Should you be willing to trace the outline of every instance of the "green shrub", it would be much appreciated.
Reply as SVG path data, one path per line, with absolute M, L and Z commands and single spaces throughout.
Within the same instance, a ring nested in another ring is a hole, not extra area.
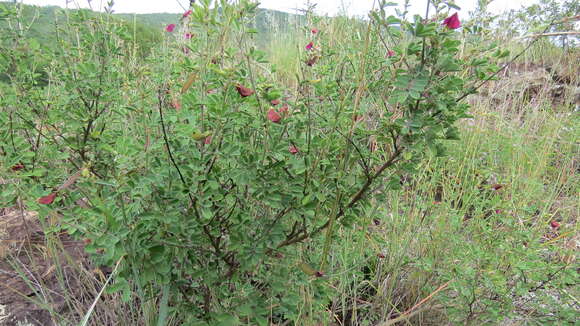
M 386 3 L 371 15 L 369 22 L 338 42 L 324 31 L 307 32 L 310 43 L 300 52 L 302 63 L 297 90 L 284 89 L 270 73 L 265 53 L 252 46 L 256 31 L 250 27 L 257 7 L 247 0 L 234 4 L 224 0 L 214 9 L 204 0 L 167 33 L 166 43 L 137 65 L 131 55 L 130 32 L 107 14 L 88 16 L 85 11 L 74 12 L 58 32 L 58 55 L 47 67 L 48 84 L 37 88 L 18 47 L 2 58 L 1 66 L 16 63 L 10 85 L 2 90 L 0 124 L 2 177 L 10 181 L 1 191 L 2 207 L 22 198 L 29 209 L 39 210 L 48 231 L 62 231 L 87 240 L 87 250 L 98 264 L 120 267 L 110 291 L 121 291 L 127 300 L 134 291 L 144 302 L 160 296 L 160 324 L 169 313 L 187 324 L 205 323 L 265 325 L 282 320 L 320 322 L 330 318 L 325 312 L 333 291 L 329 262 L 334 242 L 340 241 L 336 228 L 361 224 L 375 202 L 385 200 L 388 191 L 401 189 L 401 178 L 411 178 L 427 153 L 442 155 L 444 141 L 457 138 L 456 121 L 467 116 L 463 98 L 474 91 L 475 81 L 485 79 L 495 69 L 486 56 L 504 57 L 504 52 L 489 48 L 468 60 L 459 59 L 460 42 L 455 23 L 440 24 L 449 8 L 437 3 L 437 20 L 427 21 L 416 15 L 411 21 L 385 14 Z M 301 302 L 301 294 L 311 293 L 312 303 Z M 4 50 L 12 45 L 5 39 Z

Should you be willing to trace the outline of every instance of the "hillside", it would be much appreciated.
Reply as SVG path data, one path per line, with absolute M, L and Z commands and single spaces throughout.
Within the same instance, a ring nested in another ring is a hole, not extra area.
M 41 47 L 48 49 L 53 49 L 57 39 L 57 27 L 62 25 L 66 19 L 65 12 L 62 8 L 55 6 L 46 6 L 42 7 L 30 5 L 22 5 L 21 17 L 24 24 L 20 26 L 13 26 L 6 20 L 1 17 L 7 17 L 9 13 L 16 10 L 13 3 L 4 2 L 0 2 L 0 30 L 9 29 L 18 29 L 23 33 L 26 38 L 37 40 Z M 152 46 L 161 40 L 162 34 L 161 29 L 154 27 L 150 22 L 156 21 L 160 22 L 164 19 L 169 20 L 167 17 L 176 15 L 158 14 L 162 18 L 148 19 L 138 17 L 135 26 L 133 24 L 131 15 L 115 15 L 121 19 L 128 22 L 126 26 L 129 30 L 135 28 L 136 42 L 141 45 L 142 52 L 146 54 Z M 90 16 L 96 14 L 89 10 L 82 9 L 81 11 L 86 13 Z M 78 10 L 71 10 L 68 14 L 78 13 Z M 2 34 L 7 35 L 7 33 Z
M 64 13 L 61 7 L 53 6 L 46 6 L 22 5 L 22 15 L 28 24 L 22 27 L 28 38 L 36 39 L 42 45 L 49 47 L 56 41 L 55 24 L 61 16 L 58 12 Z M 137 38 L 137 42 L 142 44 L 147 42 L 151 46 L 161 39 L 163 29 L 166 25 L 177 22 L 182 14 L 176 13 L 163 13 L 141 14 L 120 13 L 113 15 L 129 23 L 128 28 L 133 29 L 133 19 L 135 19 L 135 25 Z M 304 17 L 279 11 L 264 9 L 260 9 L 255 19 L 257 30 L 265 36 L 262 39 L 266 40 L 273 32 L 280 33 L 288 32 L 290 28 L 304 23 Z M 0 2 L 0 29 L 13 28 L 1 17 L 5 17 L 7 11 L 15 10 L 13 2 Z M 91 12 L 88 9 L 82 11 Z M 71 12 L 76 12 L 76 10 L 71 10 Z

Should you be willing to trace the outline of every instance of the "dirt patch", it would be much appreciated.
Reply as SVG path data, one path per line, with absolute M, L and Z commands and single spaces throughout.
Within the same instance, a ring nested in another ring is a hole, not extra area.
M 44 233 L 37 214 L 33 212 L 20 211 L 16 209 L 2 209 L 0 213 L 0 325 L 39 325 L 46 326 L 62 324 L 54 318 L 73 308 L 67 298 L 77 295 L 81 288 L 78 273 L 75 269 L 83 265 L 88 266 L 88 260 L 84 250 L 84 243 L 74 240 L 67 234 L 52 235 L 48 236 Z M 72 266 L 71 261 L 77 266 Z
M 553 107 L 558 106 L 577 108 L 580 103 L 580 87 L 578 78 L 572 78 L 572 68 L 565 65 L 557 66 L 551 66 L 529 63 L 525 64 L 521 63 L 512 63 L 503 71 L 498 75 L 499 79 L 489 83 L 480 90 L 480 96 L 486 98 L 497 106 L 505 105 L 503 106 L 513 107 L 512 103 L 516 101 L 521 104 L 524 103 L 534 103 L 544 101 L 548 101 Z M 528 107 L 525 105 L 516 105 L 516 107 Z

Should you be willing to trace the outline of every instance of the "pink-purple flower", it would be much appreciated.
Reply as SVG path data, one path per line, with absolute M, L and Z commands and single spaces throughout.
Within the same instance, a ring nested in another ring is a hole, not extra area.
M 461 23 L 458 17 L 458 13 L 454 13 L 454 14 L 445 19 L 442 24 L 451 29 L 456 29 L 460 27 L 461 27 Z
M 170 24 L 166 26 L 165 31 L 168 32 L 173 32 L 174 28 L 175 30 L 176 25 L 174 24 Z
M 247 97 L 253 94 L 254 92 L 254 91 L 250 89 L 239 84 L 235 85 L 236 89 L 242 98 L 243 97 Z
M 275 110 L 272 107 L 267 113 L 267 117 L 271 122 L 278 123 L 280 122 L 282 118 L 280 114 Z
M 283 105 L 279 110 L 279 113 L 285 115 L 285 116 L 289 115 L 289 108 L 287 104 Z
M 171 106 L 178 111 L 181 109 L 181 104 L 178 99 L 173 99 L 171 103 Z
M 290 145 L 289 148 L 289 152 L 294 155 L 298 153 L 299 152 L 298 148 L 294 145 Z
M 307 44 L 305 48 L 307 49 L 305 50 L 312 50 L 313 46 L 314 46 L 313 42 L 311 42 Z
M 15 171 L 19 171 L 25 168 L 25 166 L 21 163 L 19 163 L 17 164 L 13 166 L 12 166 L 11 170 L 17 172 Z

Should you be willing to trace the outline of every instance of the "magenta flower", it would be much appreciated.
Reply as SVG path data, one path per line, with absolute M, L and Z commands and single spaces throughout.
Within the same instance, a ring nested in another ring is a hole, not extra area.
M 442 24 L 451 29 L 456 29 L 460 27 L 461 27 L 461 23 L 458 17 L 458 13 L 454 13 L 453 15 L 445 19 Z
M 280 122 L 282 118 L 280 114 L 273 109 L 271 109 L 267 112 L 267 116 L 268 120 L 269 120 L 275 123 L 279 123 Z
M 192 38 L 192 34 L 190 33 L 185 33 L 185 39 L 191 39 Z
M 307 49 L 305 50 L 312 50 L 313 46 L 314 46 L 313 42 L 311 42 L 307 44 L 305 48 Z
M 17 172 L 15 171 L 19 171 L 25 168 L 25 166 L 21 163 L 19 163 L 15 165 L 11 168 L 11 170 Z
M 320 31 L 318 29 L 314 28 L 311 30 L 312 34 L 316 34 Z
M 173 108 L 179 111 L 181 109 L 181 105 L 179 101 L 180 100 L 175 99 L 173 101 L 172 99 L 171 105 Z
M 171 24 L 167 25 L 165 29 L 167 33 L 168 32 L 173 32 L 174 28 L 175 30 L 176 25 L 174 24 Z
M 395 56 L 395 52 L 392 50 L 388 50 L 387 53 L 387 57 L 390 57 Z
M 204 140 L 204 144 L 207 145 L 211 144 L 212 138 L 211 134 L 210 136 L 207 136 Z
M 192 10 L 190 10 L 186 11 L 183 15 L 182 18 L 187 18 L 192 12 Z
M 298 148 L 294 145 L 290 145 L 289 148 L 289 152 L 294 155 L 298 153 L 299 152 Z
M 279 113 L 280 113 L 286 116 L 287 115 L 289 115 L 289 109 L 287 104 L 284 105 L 284 106 L 279 109 Z
M 559 228 L 560 227 L 560 223 L 556 221 L 551 221 L 550 226 L 555 229 Z
M 253 94 L 254 92 L 254 91 L 239 84 L 237 84 L 236 87 L 236 89 L 240 95 L 240 96 L 245 97 L 247 97 Z

